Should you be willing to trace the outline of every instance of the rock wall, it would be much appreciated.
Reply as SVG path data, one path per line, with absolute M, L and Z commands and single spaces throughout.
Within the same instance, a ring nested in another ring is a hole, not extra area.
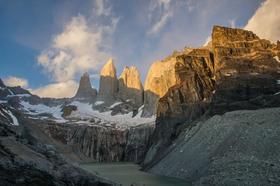
M 143 125 L 136 127 L 132 127 L 128 129 L 124 130 L 120 130 L 110 127 L 93 126 L 83 125 L 59 124 L 54 124 L 48 123 L 43 130 L 50 138 L 54 140 L 57 145 L 58 149 L 68 157 L 82 162 L 89 161 L 104 162 L 127 161 L 139 162 L 139 161 L 143 160 L 146 147 L 149 137 L 153 133 L 154 126 L 150 125 Z
M 193 51 L 186 55 L 177 56 L 175 67 L 175 71 L 177 82 L 178 84 L 170 88 L 166 94 L 166 95 L 159 99 L 157 110 L 156 128 L 152 136 L 151 135 L 149 146 L 150 148 L 147 154 L 148 158 L 152 152 L 153 155 L 153 159 L 146 159 L 144 163 L 146 164 L 160 158 L 164 155 L 165 149 L 170 145 L 173 140 L 175 140 L 180 133 L 186 122 L 190 123 L 203 115 L 206 111 L 210 103 L 215 85 L 214 80 L 213 58 L 210 52 L 205 49 L 194 49 Z

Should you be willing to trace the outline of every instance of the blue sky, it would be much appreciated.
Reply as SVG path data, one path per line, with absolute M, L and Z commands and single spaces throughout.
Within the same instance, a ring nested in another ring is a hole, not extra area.
M 4 79 L 12 76 L 27 80 L 25 84 L 19 84 L 33 90 L 37 93 L 45 96 L 47 91 L 55 97 L 60 97 L 53 93 L 58 85 L 69 85 L 73 89 L 77 86 L 77 82 L 84 71 L 89 71 L 92 76 L 92 84 L 98 88 L 98 73 L 103 64 L 112 56 L 114 60 L 119 75 L 125 65 L 135 65 L 140 70 L 143 82 L 148 70 L 153 61 L 162 59 L 176 50 L 180 50 L 186 46 L 197 47 L 203 45 L 210 34 L 213 25 L 219 25 L 243 28 L 256 13 L 257 9 L 263 5 L 264 0 L 141 0 L 91 0 L 87 1 L 69 0 L 50 0 L 46 1 L 30 0 L 1 0 L 0 6 L 0 77 Z M 277 4 L 276 0 L 269 0 Z

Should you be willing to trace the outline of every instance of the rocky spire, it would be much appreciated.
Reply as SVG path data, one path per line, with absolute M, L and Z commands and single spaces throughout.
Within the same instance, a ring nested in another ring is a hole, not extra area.
M 80 82 L 78 90 L 75 96 L 75 99 L 79 99 L 89 101 L 91 101 L 95 99 L 97 95 L 97 90 L 93 88 L 92 88 L 88 72 L 84 73 L 80 80 Z
M 135 66 L 131 66 L 133 67 L 125 67 L 122 73 L 119 78 L 119 90 L 118 95 L 121 99 L 125 100 L 129 99 L 130 100 L 135 104 L 139 106 L 143 104 L 143 87 L 141 81 L 140 74 L 138 70 Z
M 3 82 L 1 78 L 0 80 L 0 87 L 5 87 L 4 83 Z
M 118 89 L 118 82 L 116 74 L 116 69 L 112 58 L 110 58 L 106 64 L 105 64 L 101 70 L 100 75 L 99 95 L 99 98 L 106 101 L 106 100 L 110 101 L 109 100 L 113 99 Z

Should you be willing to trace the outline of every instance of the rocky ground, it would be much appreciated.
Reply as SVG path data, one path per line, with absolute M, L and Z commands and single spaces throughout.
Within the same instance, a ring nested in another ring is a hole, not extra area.
M 243 111 L 234 111 L 221 115 L 217 115 L 205 121 L 201 121 L 182 132 L 180 136 L 168 149 L 169 153 L 148 171 L 157 174 L 184 178 L 191 181 L 196 185 L 279 185 L 280 181 L 280 164 L 279 160 L 280 150 L 280 128 L 279 124 L 280 112 L 280 108 L 272 108 L 270 109 L 263 109 L 252 111 L 245 110 Z

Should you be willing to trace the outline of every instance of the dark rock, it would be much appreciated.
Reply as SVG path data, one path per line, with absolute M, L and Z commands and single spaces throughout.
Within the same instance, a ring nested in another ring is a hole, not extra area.
M 83 101 L 92 102 L 96 99 L 97 95 L 97 90 L 92 88 L 90 80 L 89 75 L 88 73 L 84 73 L 80 80 L 80 82 L 78 90 L 75 96 L 74 95 L 74 99 Z

